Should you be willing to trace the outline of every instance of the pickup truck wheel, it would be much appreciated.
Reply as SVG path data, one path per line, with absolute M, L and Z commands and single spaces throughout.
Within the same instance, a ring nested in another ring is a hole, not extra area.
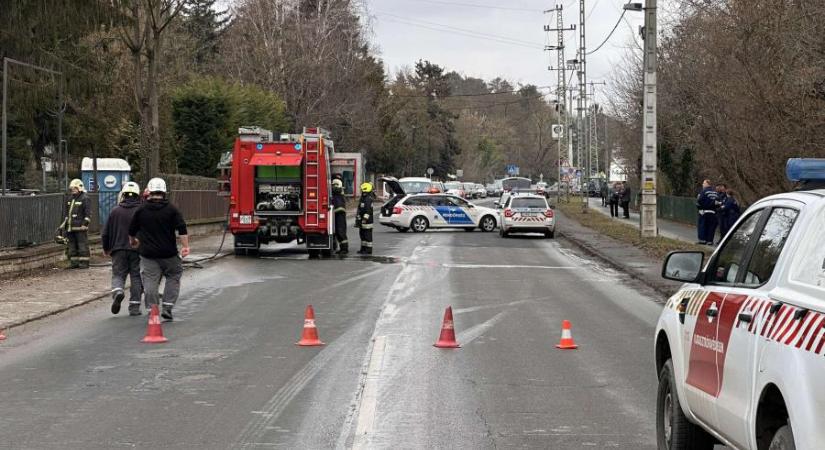
M 772 439 L 769 450 L 796 450 L 793 434 L 790 425 L 784 425 L 777 430 Z
M 657 396 L 657 440 L 659 449 L 678 450 L 712 450 L 715 443 L 714 439 L 700 427 L 690 422 L 684 414 L 677 393 L 672 360 L 668 359 L 659 374 L 659 384 Z

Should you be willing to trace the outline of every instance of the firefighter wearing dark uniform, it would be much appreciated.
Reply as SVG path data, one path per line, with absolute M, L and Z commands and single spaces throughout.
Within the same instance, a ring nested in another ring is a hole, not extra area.
M 373 250 L 373 228 L 374 218 L 372 202 L 374 198 L 373 187 L 371 183 L 366 182 L 361 185 L 362 193 L 356 215 L 356 228 L 359 228 L 359 235 L 361 242 L 361 248 L 357 253 L 363 255 L 371 255 Z
M 347 224 L 346 223 L 346 200 L 343 194 L 343 182 L 339 179 L 332 179 L 332 202 L 334 219 L 335 233 L 335 238 L 338 245 L 338 253 L 343 255 L 348 253 Z
M 65 231 L 68 246 L 67 253 L 70 268 L 89 268 L 90 253 L 88 245 L 87 231 L 91 220 L 90 215 L 89 201 L 84 191 L 84 187 L 82 181 L 78 179 L 74 179 L 69 183 L 69 188 L 71 195 L 66 205 L 64 217 L 64 220 L 60 226 L 61 230 Z

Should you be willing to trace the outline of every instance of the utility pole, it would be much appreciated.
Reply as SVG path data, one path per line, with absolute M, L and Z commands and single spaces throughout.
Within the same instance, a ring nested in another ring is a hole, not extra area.
M 578 112 L 577 116 L 579 121 L 577 129 L 577 144 L 580 163 L 583 156 L 584 130 L 583 116 L 587 108 L 586 48 L 585 17 L 585 0 L 579 0 L 579 46 L 578 81 L 579 89 Z M 588 208 L 587 199 L 589 184 L 590 162 L 588 157 L 587 167 L 579 167 L 586 170 L 583 177 L 584 185 L 580 186 L 582 197 L 582 210 L 586 213 Z
M 657 213 L 657 72 L 657 0 L 646 0 L 644 11 L 645 16 L 643 33 L 644 41 L 644 76 L 643 121 L 642 175 L 640 188 L 642 195 L 640 220 L 641 237 L 654 237 L 658 236 Z
M 592 178 L 593 172 L 599 173 L 599 145 L 597 121 L 598 117 L 599 109 L 595 96 L 595 85 L 606 85 L 606 82 L 591 82 L 589 83 L 590 87 L 590 96 L 593 98 L 593 102 L 589 111 L 587 124 L 588 126 L 588 159 L 590 166 L 590 170 L 587 175 Z
M 567 115 L 567 101 L 566 96 L 567 92 L 566 79 L 564 32 L 575 30 L 575 24 L 568 28 L 564 28 L 563 13 L 563 4 L 557 4 L 554 9 L 544 11 L 544 13 L 556 13 L 556 29 L 549 26 L 544 27 L 545 32 L 557 31 L 557 46 L 547 46 L 545 50 L 556 50 L 557 54 L 557 68 L 549 67 L 548 70 L 557 70 L 557 111 L 558 125 L 562 126 L 562 118 L 565 117 L 565 124 Z M 557 159 L 557 173 L 558 177 L 557 190 L 557 203 L 560 199 L 561 192 L 562 168 L 562 141 L 569 132 L 568 127 L 564 125 L 562 134 L 557 137 L 558 154 Z

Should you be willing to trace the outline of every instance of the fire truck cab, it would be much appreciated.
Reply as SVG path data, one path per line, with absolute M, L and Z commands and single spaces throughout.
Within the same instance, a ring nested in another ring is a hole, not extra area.
M 301 134 L 281 134 L 276 140 L 271 132 L 257 127 L 244 127 L 239 129 L 239 136 L 235 142 L 231 160 L 229 228 L 234 237 L 235 254 L 256 254 L 262 245 L 272 243 L 288 243 L 297 240 L 298 244 L 306 244 L 311 257 L 332 252 L 334 220 L 330 207 L 331 194 L 330 163 L 334 155 L 334 147 L 327 131 L 320 128 L 304 128 Z

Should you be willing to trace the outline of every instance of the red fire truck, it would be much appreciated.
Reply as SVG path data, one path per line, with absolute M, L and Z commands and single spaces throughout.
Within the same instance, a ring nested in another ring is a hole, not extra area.
M 240 128 L 233 150 L 231 161 L 229 229 L 234 237 L 235 254 L 256 254 L 262 245 L 272 242 L 287 243 L 297 240 L 299 244 L 306 244 L 311 257 L 331 253 L 333 246 L 333 233 L 334 225 L 330 207 L 331 192 L 330 163 L 334 156 L 334 147 L 327 131 L 320 128 L 304 128 L 300 135 L 285 134 L 274 138 L 272 132 L 256 127 Z

